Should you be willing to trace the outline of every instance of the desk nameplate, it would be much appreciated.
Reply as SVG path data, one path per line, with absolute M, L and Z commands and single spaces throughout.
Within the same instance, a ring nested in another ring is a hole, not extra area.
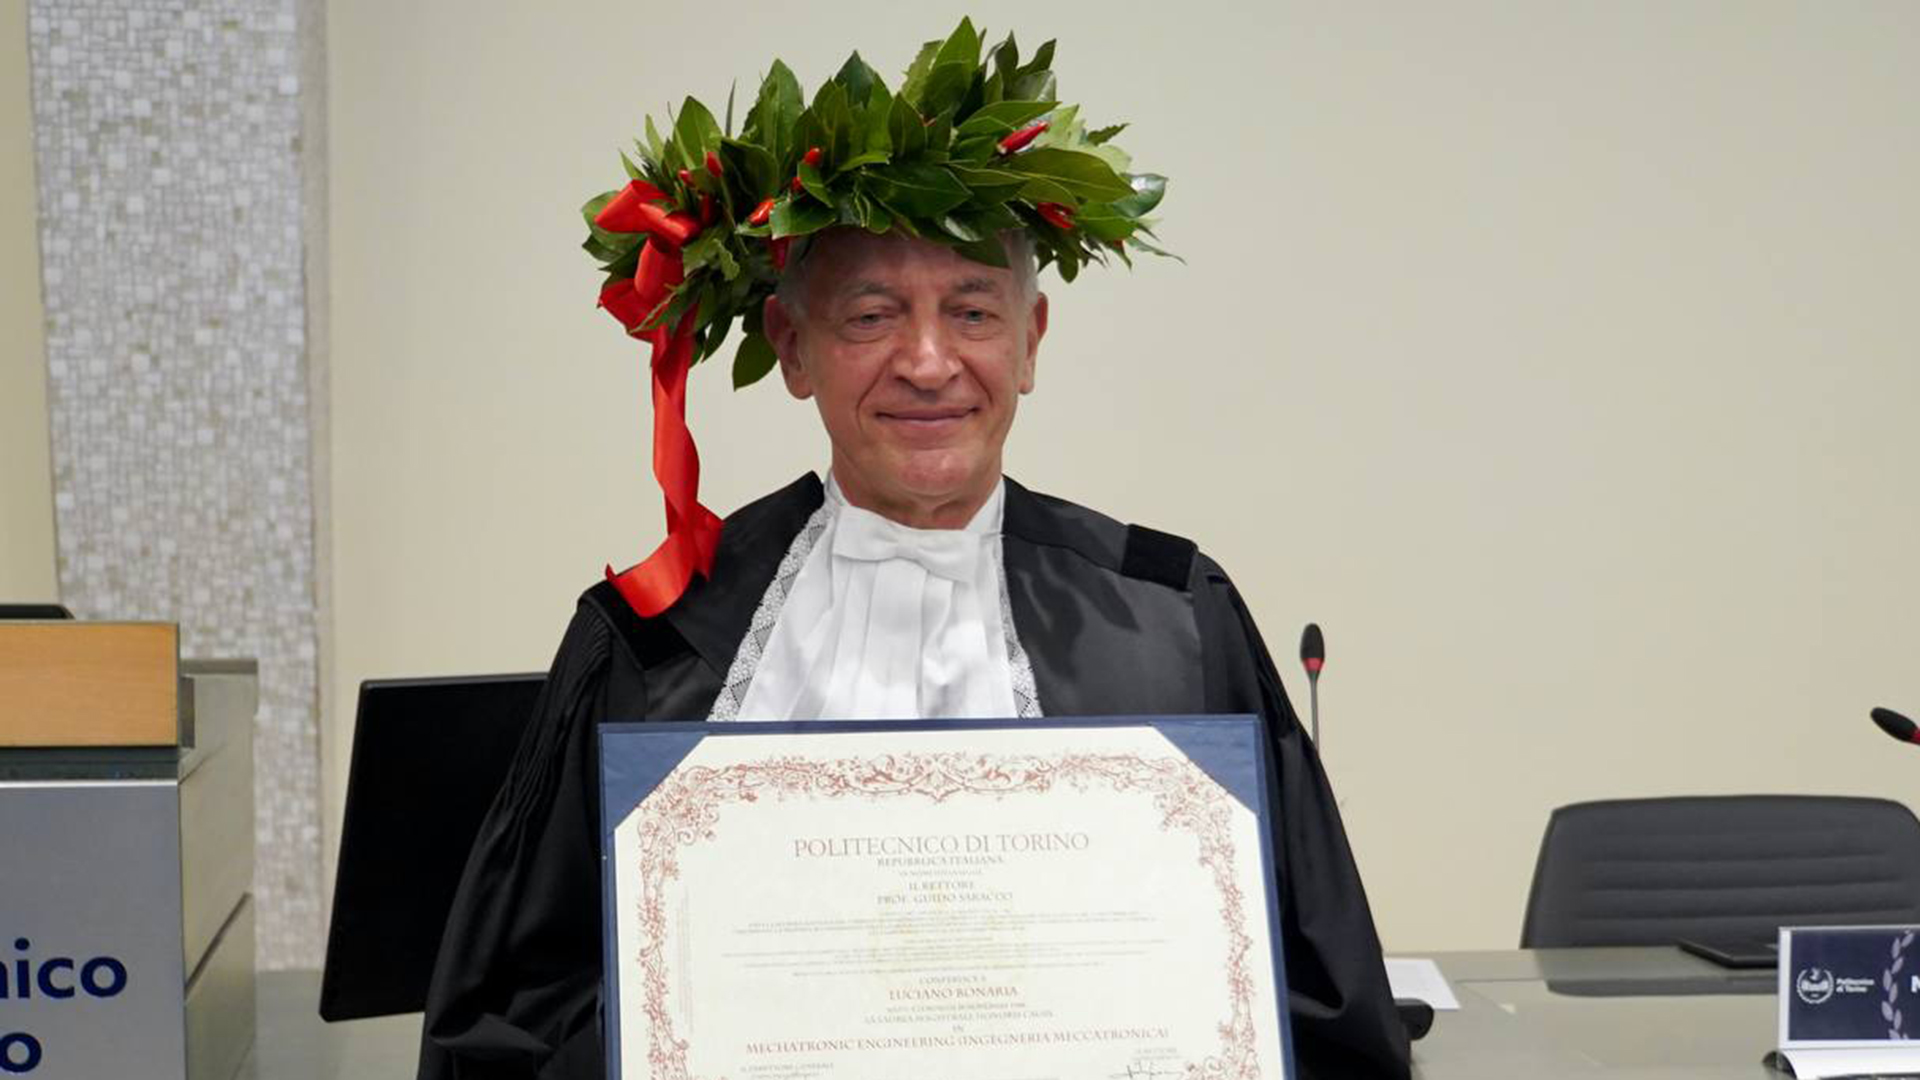
M 1920 1073 L 1920 926 L 1783 927 L 1779 930 L 1778 969 L 1779 1051 L 1801 1078 L 1876 1073 Z

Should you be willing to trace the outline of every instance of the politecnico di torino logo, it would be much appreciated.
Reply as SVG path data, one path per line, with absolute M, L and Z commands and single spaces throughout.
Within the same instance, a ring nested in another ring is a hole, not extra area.
M 1794 983 L 1796 995 L 1808 1005 L 1820 1005 L 1831 999 L 1835 991 L 1835 979 L 1833 973 L 1829 970 L 1817 967 L 1810 967 L 1799 971 Z

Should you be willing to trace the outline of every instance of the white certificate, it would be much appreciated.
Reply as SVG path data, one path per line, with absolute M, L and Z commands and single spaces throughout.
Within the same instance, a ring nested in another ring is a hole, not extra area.
M 1284 1078 L 1288 1057 L 1266 854 L 1258 728 L 1250 718 L 1208 718 L 1119 725 L 952 727 L 874 725 L 770 729 L 744 725 L 680 740 L 686 756 L 656 769 L 630 807 L 613 784 L 607 818 L 610 1068 L 622 1080 L 1171 1080 Z M 619 744 L 668 725 L 620 725 L 602 736 L 603 759 L 615 773 L 646 748 Z M 1216 745 L 1205 770 L 1171 737 L 1170 724 L 1204 732 Z M 1247 761 L 1217 749 L 1224 724 L 1246 733 Z

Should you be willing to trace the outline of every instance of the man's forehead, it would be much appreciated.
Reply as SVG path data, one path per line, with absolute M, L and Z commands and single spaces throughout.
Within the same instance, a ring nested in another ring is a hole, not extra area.
M 944 292 L 994 294 L 1010 294 L 1013 290 L 1012 271 L 973 261 L 947 247 L 928 241 L 896 235 L 836 230 L 816 238 L 807 256 L 808 289 L 821 297 L 845 297 L 892 292 L 916 279 L 930 280 Z

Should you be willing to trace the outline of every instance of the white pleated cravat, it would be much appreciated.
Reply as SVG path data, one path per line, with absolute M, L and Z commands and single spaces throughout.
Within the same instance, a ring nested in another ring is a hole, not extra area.
M 832 517 L 793 582 L 737 714 L 742 720 L 1012 717 L 1017 711 L 1000 602 L 1000 545 L 1004 482 L 963 529 L 916 530 L 849 504 L 831 479 L 826 494 Z

